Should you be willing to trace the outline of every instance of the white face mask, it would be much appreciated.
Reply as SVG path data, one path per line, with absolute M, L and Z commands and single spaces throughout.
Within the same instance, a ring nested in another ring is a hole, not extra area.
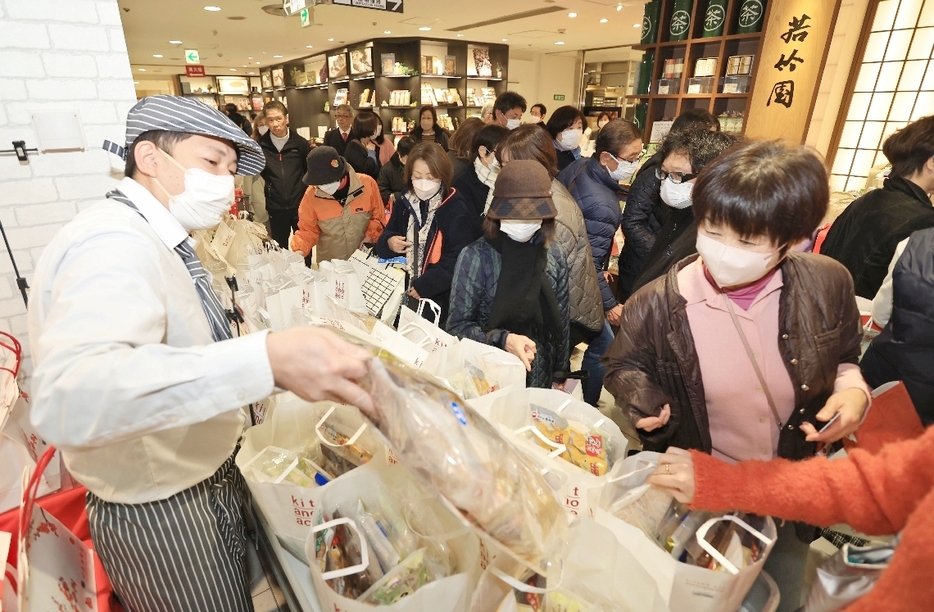
M 261 136 L 266 134 L 267 133 L 269 129 L 267 126 L 263 125 L 258 127 L 258 131 Z
M 716 283 L 722 288 L 726 288 L 744 285 L 754 282 L 764 277 L 772 268 L 771 263 L 777 252 L 759 253 L 726 245 L 699 232 L 697 238 L 696 246 L 699 254 Z
M 632 162 L 621 160 L 610 154 L 613 159 L 618 162 L 617 169 L 613 171 L 607 170 L 611 178 L 617 182 L 621 182 L 629 179 L 639 166 L 639 162 L 637 161 Z
M 185 190 L 177 195 L 171 195 L 158 180 L 154 178 L 155 182 L 168 197 L 169 210 L 187 232 L 215 228 L 229 211 L 234 201 L 234 177 L 230 175 L 215 175 L 196 168 L 187 169 L 170 155 L 160 149 L 164 156 L 184 172 Z
M 440 191 L 441 183 L 442 182 L 428 179 L 414 179 L 412 182 L 416 196 L 421 200 L 428 200 Z
M 528 242 L 540 229 L 542 225 L 542 220 L 533 221 L 511 220 L 501 220 L 500 230 L 514 241 L 522 243 Z
M 529 122 L 533 124 L 537 124 L 541 122 L 542 121 L 541 117 L 533 115 L 531 115 L 529 119 Z
M 666 179 L 661 182 L 660 195 L 662 200 L 669 206 L 676 209 L 684 209 L 692 205 L 692 195 L 693 183 L 687 183 L 673 184 L 670 180 Z
M 598 122 L 598 128 L 602 129 L 608 122 L 609 121 L 606 120 Z
M 381 135 L 382 131 L 382 125 L 378 123 L 375 133 L 373 137 L 374 139 Z
M 342 181 L 338 179 L 338 181 L 333 182 L 317 186 L 321 191 L 329 195 L 333 195 L 339 188 Z
M 521 120 L 519 119 L 507 119 L 507 123 L 506 127 L 510 130 L 513 130 L 521 126 Z
M 563 151 L 571 151 L 579 147 L 581 142 L 583 133 L 582 129 L 567 129 L 560 133 L 558 142 Z

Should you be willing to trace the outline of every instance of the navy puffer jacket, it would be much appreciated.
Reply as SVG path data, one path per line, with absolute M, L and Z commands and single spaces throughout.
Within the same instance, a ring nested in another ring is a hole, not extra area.
M 588 158 L 581 158 L 563 170 L 557 178 L 570 192 L 580 207 L 583 214 L 591 247 L 603 304 L 604 310 L 610 310 L 618 304 L 602 273 L 609 260 L 615 233 L 620 226 L 622 216 L 621 201 L 621 188 L 617 181 L 611 178 L 606 168 L 599 164 L 599 156 Z

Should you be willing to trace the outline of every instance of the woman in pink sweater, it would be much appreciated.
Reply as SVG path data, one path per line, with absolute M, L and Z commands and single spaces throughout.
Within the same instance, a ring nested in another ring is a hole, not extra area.
M 855 449 L 847 459 L 830 462 L 824 458 L 815 458 L 799 462 L 777 459 L 768 462 L 746 461 L 733 465 L 700 452 L 671 448 L 660 457 L 658 468 L 648 480 L 650 484 L 668 489 L 678 500 L 694 508 L 718 511 L 737 510 L 825 526 L 843 522 L 869 535 L 886 535 L 901 532 L 902 536 L 889 567 L 868 594 L 847 608 L 844 612 L 892 612 L 906 610 L 934 610 L 934 582 L 931 578 L 931 555 L 934 550 L 934 426 L 919 438 L 886 445 L 877 455 Z

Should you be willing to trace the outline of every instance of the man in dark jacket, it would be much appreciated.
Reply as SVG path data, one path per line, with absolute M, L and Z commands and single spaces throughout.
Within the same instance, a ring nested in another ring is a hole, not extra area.
M 354 110 L 348 105 L 338 105 L 334 111 L 338 127 L 328 130 L 325 134 L 323 141 L 323 145 L 332 147 L 337 150 L 339 155 L 344 156 L 347 144 L 350 138 L 350 132 L 354 117 Z
M 871 191 L 851 203 L 834 222 L 819 252 L 838 260 L 849 270 L 854 280 L 856 295 L 872 299 L 880 288 L 898 244 L 917 230 L 934 227 L 934 209 L 929 196 L 934 190 L 934 115 L 917 120 L 885 139 L 882 151 L 893 167 L 881 189 Z
M 252 135 L 252 123 L 247 118 L 240 114 L 235 104 L 230 103 L 225 106 L 225 110 L 228 117 L 232 122 L 243 130 L 248 135 Z
M 298 209 L 306 189 L 302 179 L 307 170 L 306 159 L 311 150 L 310 145 L 306 139 L 288 129 L 288 110 L 281 102 L 271 101 L 265 105 L 263 113 L 269 130 L 258 141 L 265 155 L 266 165 L 262 173 L 265 183 L 265 197 L 272 237 L 282 248 L 288 248 L 290 231 L 298 229 Z

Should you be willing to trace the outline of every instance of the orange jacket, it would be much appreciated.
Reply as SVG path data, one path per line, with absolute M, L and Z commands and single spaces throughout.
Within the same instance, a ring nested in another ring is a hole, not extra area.
M 321 191 L 315 186 L 309 186 L 300 204 L 298 214 L 298 230 L 293 234 L 290 245 L 291 250 L 309 253 L 317 245 L 316 262 L 334 259 L 348 259 L 366 238 L 375 243 L 384 229 L 384 211 L 378 187 L 374 179 L 368 176 L 358 174 L 348 166 L 348 178 L 350 182 L 346 202 L 343 206 L 331 196 Z

